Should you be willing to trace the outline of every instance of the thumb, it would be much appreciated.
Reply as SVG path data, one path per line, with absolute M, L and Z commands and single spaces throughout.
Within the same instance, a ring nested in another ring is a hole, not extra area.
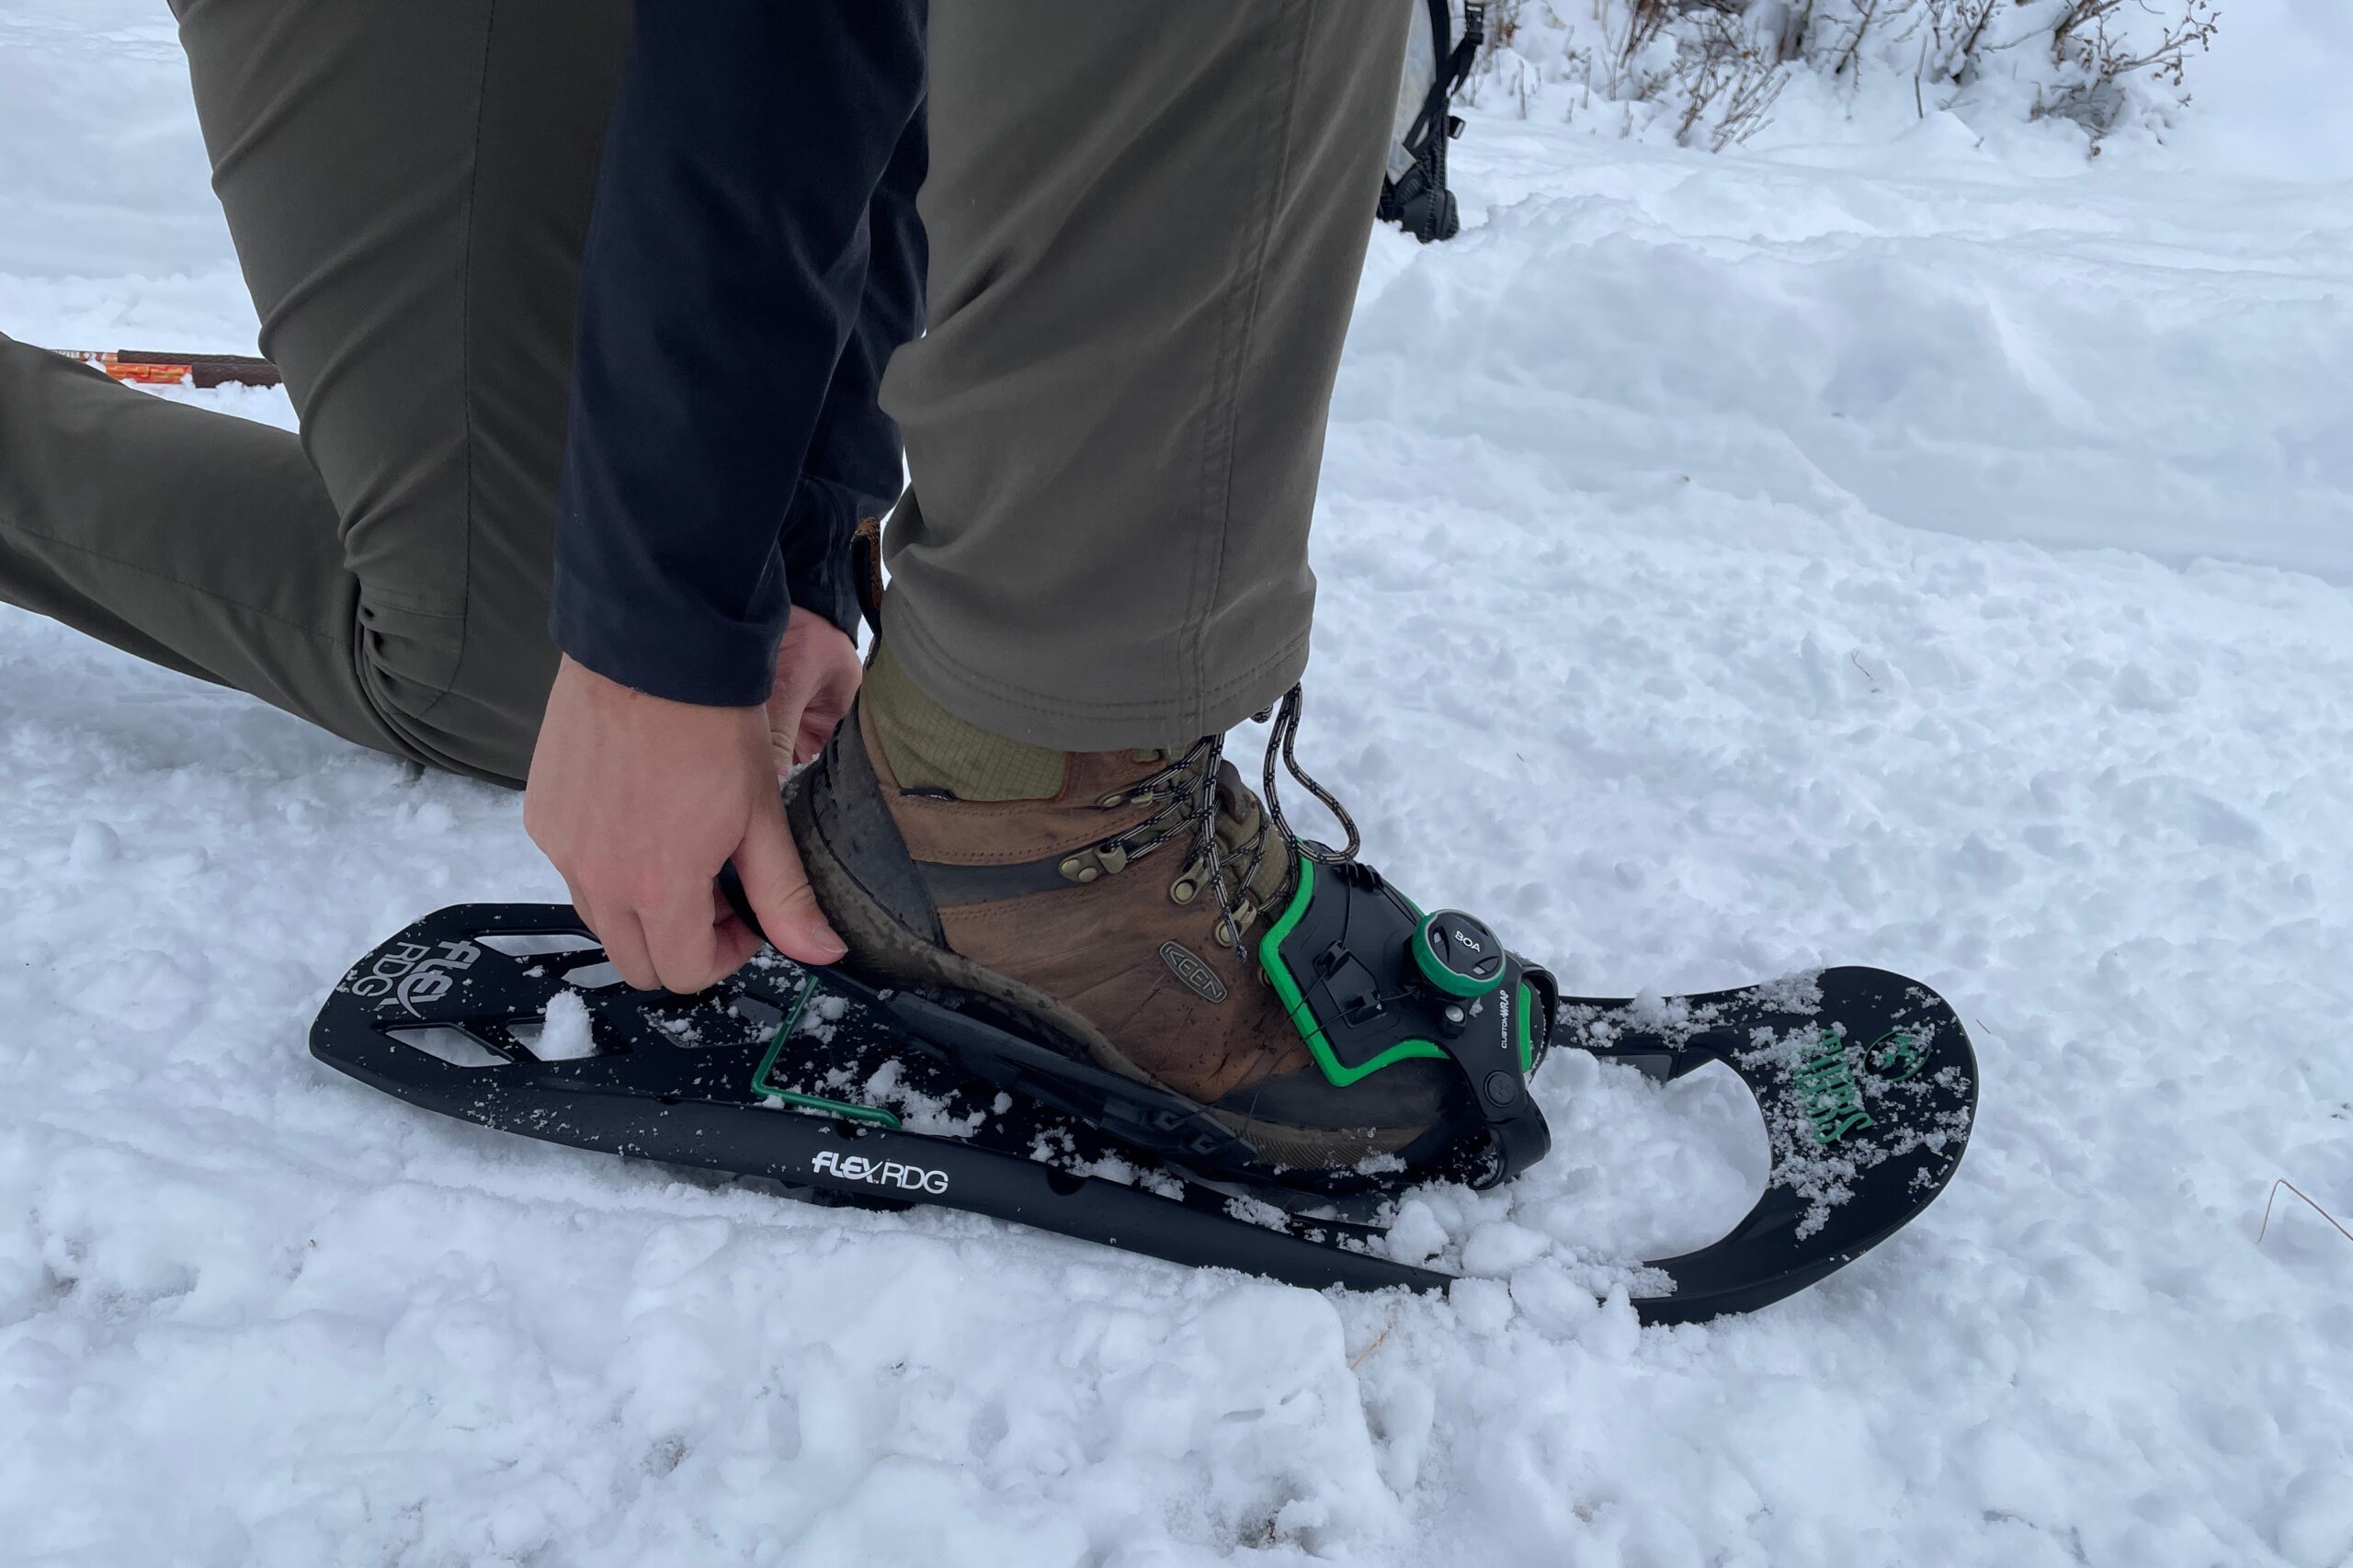
M 780 802 L 772 793 L 756 808 L 744 839 L 733 858 L 746 899 L 769 941 L 787 957 L 813 964 L 831 964 L 846 955 L 847 946 L 832 929 L 817 902 L 784 821 Z

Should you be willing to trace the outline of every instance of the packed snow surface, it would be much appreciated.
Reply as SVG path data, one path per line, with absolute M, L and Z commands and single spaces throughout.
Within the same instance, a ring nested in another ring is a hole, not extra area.
M 2219 41 L 2234 121 L 2086 162 L 2061 127 L 1981 136 L 1943 117 L 1713 159 L 1483 111 L 1456 160 L 1469 227 L 1445 247 L 1377 235 L 1337 399 L 1316 549 L 1323 592 L 1302 753 L 1355 809 L 1377 860 L 1421 898 L 1478 910 L 1583 994 L 1681 993 L 1850 961 L 1906 971 L 1956 1000 L 1984 1061 L 1983 1111 L 1957 1181 L 1917 1224 L 1821 1288 L 1752 1318 L 1645 1332 L 1624 1301 L 1633 1263 L 1709 1239 L 1762 1181 L 1762 1129 L 1724 1074 L 1663 1089 L 1571 1051 L 1545 1073 L 1556 1152 L 1518 1194 L 1428 1193 L 1409 1207 L 1399 1241 L 1451 1252 L 1472 1278 L 1441 1300 L 1319 1294 L 1152 1262 L 949 1213 L 850 1214 L 438 1119 L 319 1068 L 303 1049 L 311 1014 L 352 958 L 440 903 L 562 896 L 506 794 L 365 755 L 270 710 L 0 609 L 0 1555 L 21 1564 L 829 1563 L 1164 1568 L 1199 1562 L 2342 1567 L 2353 1540 L 2353 1245 L 2289 1194 L 2256 1239 L 2276 1179 L 2353 1215 L 2353 187 L 2264 175 L 2339 167 L 2259 112 L 2261 60 L 2232 56 Z M 250 349 L 252 321 L 216 210 L 164 7 L 128 0 L 0 0 L 0 332 L 63 347 Z M 2294 74 L 2345 81 L 2353 39 L 2311 6 Z M 290 424 L 282 396 L 221 392 L 200 402 Z

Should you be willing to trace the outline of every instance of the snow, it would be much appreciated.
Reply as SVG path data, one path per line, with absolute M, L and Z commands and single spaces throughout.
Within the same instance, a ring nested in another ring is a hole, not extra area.
M 2194 112 L 2186 116 L 2170 141 L 2188 157 L 2209 167 L 2261 178 L 2293 177 L 2337 181 L 2353 178 L 2353 118 L 2344 113 L 2345 61 L 2353 54 L 2353 11 L 2334 0 L 2266 0 L 2261 5 L 2232 8 L 2217 50 L 2194 71 Z
M 2304 0 L 2230 13 L 2194 106 L 2163 145 L 2117 137 L 2095 164 L 2033 131 L 1992 136 L 1952 121 L 1807 121 L 1720 159 L 1483 110 L 1455 158 L 1468 229 L 1447 247 L 1376 235 L 1328 447 L 1303 760 L 1349 801 L 1379 861 L 1420 898 L 1477 910 L 1580 993 L 1667 995 L 1854 961 L 1913 972 L 1961 1006 L 1985 1069 L 1981 1119 L 1955 1183 L 1917 1224 L 1820 1288 L 1751 1319 L 1645 1332 L 1626 1303 L 1637 1263 L 1721 1232 L 1764 1179 L 1764 1131 L 1726 1074 L 1661 1086 L 1563 1051 L 1541 1080 L 1556 1151 L 1517 1193 L 1416 1195 L 1392 1241 L 1476 1273 L 1442 1301 L 1312 1293 L 1154 1263 L 949 1213 L 859 1214 L 437 1119 L 314 1065 L 306 1024 L 346 963 L 423 911 L 455 901 L 561 898 L 505 794 L 365 756 L 274 712 L 0 612 L 0 1537 L 24 1563 L 1072 1563 L 2087 1564 L 2344 1568 L 2353 1550 L 2353 1244 L 2287 1198 L 2255 1239 L 2276 1177 L 2353 1220 L 2353 187 L 2341 97 L 2353 47 L 2337 6 Z M 251 349 L 251 326 L 161 7 L 123 0 L 0 1 L 0 332 L 61 346 Z M 170 393 L 290 424 L 280 393 Z
M 590 1017 L 585 996 L 575 990 L 566 990 L 552 995 L 543 1009 L 543 1028 L 529 1046 L 531 1055 L 544 1062 L 582 1059 L 595 1054 L 596 1047 L 591 1035 Z

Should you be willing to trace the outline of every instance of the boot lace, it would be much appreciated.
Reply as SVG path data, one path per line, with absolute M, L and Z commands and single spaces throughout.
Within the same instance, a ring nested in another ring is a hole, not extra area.
M 1249 960 L 1243 934 L 1261 910 L 1250 895 L 1272 843 L 1279 840 L 1291 854 L 1323 865 L 1353 862 L 1362 844 L 1358 827 L 1339 800 L 1297 763 L 1295 748 L 1302 705 L 1302 687 L 1295 685 L 1275 704 L 1253 716 L 1258 722 L 1273 721 L 1262 767 L 1263 804 L 1253 831 L 1229 849 L 1218 833 L 1223 735 L 1205 736 L 1165 767 L 1120 792 L 1121 804 L 1165 798 L 1160 810 L 1103 848 L 1118 851 L 1128 864 L 1184 835 L 1192 840 L 1187 877 L 1196 864 L 1221 913 L 1217 937 L 1245 964 Z M 1346 846 L 1338 850 L 1302 835 L 1290 825 L 1280 802 L 1277 758 L 1284 770 L 1326 808 L 1346 833 Z

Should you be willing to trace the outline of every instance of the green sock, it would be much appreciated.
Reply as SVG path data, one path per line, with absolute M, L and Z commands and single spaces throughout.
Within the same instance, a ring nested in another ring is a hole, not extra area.
M 871 717 L 884 756 L 903 790 L 944 790 L 961 801 L 984 801 L 1051 799 L 1062 793 L 1067 775 L 1066 754 L 1002 737 L 957 717 L 924 693 L 893 660 L 887 643 L 880 645 L 864 678 L 861 700 Z

